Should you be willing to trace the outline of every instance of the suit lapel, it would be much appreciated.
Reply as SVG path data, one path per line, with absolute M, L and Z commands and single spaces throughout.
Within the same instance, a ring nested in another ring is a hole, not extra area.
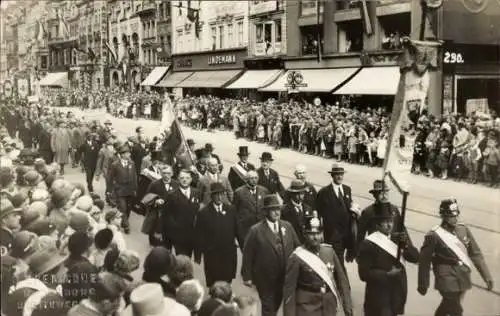
M 276 244 L 277 238 L 279 238 L 270 228 L 266 220 L 263 220 L 262 224 L 261 225 L 261 231 L 262 231 L 265 238 L 268 241 L 278 257 L 282 256 L 281 255 L 278 251 Z

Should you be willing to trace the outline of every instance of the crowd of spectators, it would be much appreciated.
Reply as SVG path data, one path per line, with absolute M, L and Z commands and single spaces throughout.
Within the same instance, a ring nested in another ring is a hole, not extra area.
M 153 247 L 144 260 L 126 244 L 120 223 L 121 213 L 98 194 L 87 191 L 83 183 L 66 180 L 62 167 L 66 164 L 58 158 L 58 152 L 52 148 L 47 149 L 51 154 L 45 153 L 40 138 L 26 137 L 19 128 L 23 126 L 30 131 L 30 135 L 37 135 L 30 129 L 39 128 L 39 132 L 58 133 L 67 129 L 62 122 L 75 122 L 89 127 L 88 134 L 98 133 L 105 128 L 96 124 L 75 119 L 71 114 L 36 106 L 29 107 L 11 103 L 7 105 L 3 104 L 0 119 L 0 167 L 1 299 L 1 314 L 8 316 L 49 316 L 58 315 L 81 316 L 176 315 L 215 315 L 256 315 L 256 302 L 248 297 L 234 297 L 230 284 L 217 281 L 209 290 L 209 296 L 205 301 L 204 288 L 194 277 L 193 262 L 187 257 L 173 254 L 164 247 Z M 143 271 L 142 277 L 134 278 L 134 274 L 142 265 Z M 19 117 L 22 123 L 12 124 L 12 117 Z M 68 161 L 75 158 L 66 151 Z M 29 121 L 32 125 L 28 127 L 23 124 Z M 38 141 L 38 149 L 33 146 Z

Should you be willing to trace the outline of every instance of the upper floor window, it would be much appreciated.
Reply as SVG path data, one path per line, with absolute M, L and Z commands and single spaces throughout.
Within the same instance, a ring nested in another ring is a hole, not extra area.
M 301 35 L 302 55 L 312 55 L 317 54 L 319 49 L 323 52 L 323 30 L 320 31 L 319 42 L 318 39 L 318 34 L 316 26 L 305 26 L 301 28 Z
M 317 5 L 318 1 L 316 0 L 302 0 L 300 3 L 300 8 L 301 16 L 303 16 L 316 15 L 317 11 Z M 320 5 L 320 13 L 322 13 L 324 9 L 324 3 L 323 1 L 319 1 Z M 341 2 L 343 1 L 337 1 L 337 3 Z
M 238 24 L 238 47 L 240 47 L 244 45 L 244 23 L 243 21 L 239 21 Z
M 224 31 L 224 27 L 225 26 L 221 25 L 219 27 L 219 47 L 220 49 L 225 48 L 225 44 Z
M 281 19 L 275 21 L 275 42 L 281 42 L 282 40 L 282 30 Z
M 351 21 L 342 23 L 338 23 L 338 52 L 358 52 L 362 51 L 364 47 L 363 38 L 363 31 L 362 22 L 358 20 L 359 21 Z
M 232 47 L 233 45 L 233 24 L 228 24 L 227 29 L 228 27 L 228 47 Z
M 160 5 L 159 3 L 159 8 L 158 10 L 160 19 L 163 19 L 164 17 L 164 12 L 165 14 L 163 4 L 162 2 Z
M 211 26 L 211 32 L 212 44 L 212 48 L 214 51 L 217 47 L 217 29 L 214 25 L 212 28 Z

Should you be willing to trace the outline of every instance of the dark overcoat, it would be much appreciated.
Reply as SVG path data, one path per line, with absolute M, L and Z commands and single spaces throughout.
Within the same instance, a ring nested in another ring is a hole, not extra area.
M 207 285 L 209 288 L 216 281 L 225 281 L 229 283 L 235 278 L 236 274 L 237 261 L 236 232 L 236 212 L 232 205 L 223 204 L 223 210 L 222 214 L 216 210 L 212 202 L 199 212 L 196 222 L 196 238 L 197 240 L 195 252 L 195 260 L 199 261 L 203 256 L 204 268 Z
M 283 199 L 285 192 L 285 190 L 283 185 L 281 182 L 279 175 L 275 170 L 271 169 L 269 169 L 269 177 L 266 176 L 263 168 L 258 168 L 257 170 L 258 178 L 259 176 L 258 184 L 268 189 L 269 193 L 271 194 L 275 194 L 275 193 L 279 194 Z
M 243 248 L 244 242 L 250 228 L 265 217 L 265 213 L 263 209 L 263 199 L 268 193 L 267 189 L 258 185 L 256 187 L 256 194 L 253 195 L 247 185 L 239 187 L 234 193 L 233 204 L 236 210 L 237 226 L 238 242 L 242 250 Z
M 305 216 L 312 216 L 312 210 L 310 206 L 302 204 L 302 211 L 299 213 L 296 208 L 292 202 L 289 202 L 282 206 L 281 219 L 290 222 L 294 228 L 301 243 L 301 245 L 304 241 L 304 233 L 303 226 L 305 222 Z
M 112 164 L 109 171 L 109 177 L 113 184 L 113 188 L 115 191 L 116 196 L 124 197 L 127 196 L 135 196 L 137 189 L 137 176 L 136 172 L 135 165 L 132 160 L 129 160 L 126 167 L 123 166 L 121 159 L 116 159 Z

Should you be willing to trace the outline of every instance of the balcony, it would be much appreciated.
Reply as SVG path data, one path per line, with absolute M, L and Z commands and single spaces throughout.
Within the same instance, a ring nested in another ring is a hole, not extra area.
M 284 49 L 284 44 L 283 46 L 281 42 L 269 43 L 269 44 L 262 42 L 255 44 L 255 48 L 254 55 L 257 56 L 274 56 L 281 55 L 283 54 L 282 50 Z
M 145 2 L 137 12 L 136 10 L 136 14 L 142 17 L 150 14 L 154 14 L 156 11 L 156 4 L 153 2 Z

